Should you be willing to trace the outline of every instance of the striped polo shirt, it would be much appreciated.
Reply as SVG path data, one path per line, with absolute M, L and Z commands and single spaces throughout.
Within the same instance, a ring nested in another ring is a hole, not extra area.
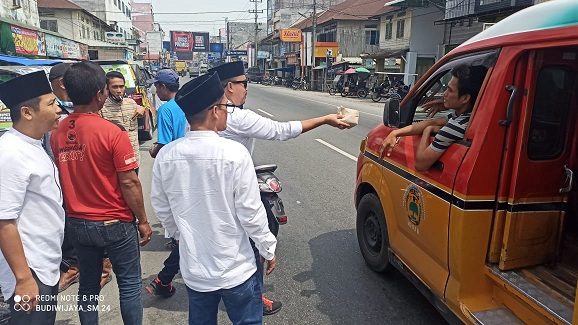
M 137 118 L 131 119 L 134 114 L 138 104 L 132 98 L 124 98 L 121 104 L 118 103 L 112 100 L 108 97 L 105 102 L 103 107 L 99 112 L 100 116 L 109 121 L 122 125 L 127 132 L 138 163 L 140 166 L 140 150 L 138 138 L 138 125 Z
M 434 138 L 433 142 L 429 145 L 431 149 L 437 152 L 444 152 L 451 144 L 464 138 L 466 129 L 472 112 L 465 112 L 458 116 L 454 113 L 452 113 L 447 116 L 448 120 L 445 126 L 443 126 Z

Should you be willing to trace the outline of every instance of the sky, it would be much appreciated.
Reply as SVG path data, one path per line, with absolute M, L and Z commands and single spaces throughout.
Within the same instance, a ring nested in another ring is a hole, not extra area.
M 254 10 L 256 4 L 247 0 L 149 0 L 152 1 L 155 22 L 159 23 L 165 32 L 172 30 L 192 31 L 203 32 L 209 32 L 211 36 L 219 35 L 219 28 L 225 28 L 225 18 L 227 17 L 229 21 L 254 22 L 254 13 L 249 13 L 249 10 Z M 266 0 L 257 3 L 259 10 L 263 10 L 263 13 L 259 13 L 259 22 L 266 22 Z M 146 0 L 137 0 L 134 2 L 147 2 Z

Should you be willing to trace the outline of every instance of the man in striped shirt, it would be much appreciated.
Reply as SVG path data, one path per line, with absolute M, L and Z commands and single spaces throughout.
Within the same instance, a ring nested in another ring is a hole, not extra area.
M 101 117 L 114 123 L 122 126 L 128 134 L 138 164 L 140 165 L 140 154 L 138 136 L 138 126 L 137 117 L 145 116 L 145 108 L 139 105 L 132 99 L 124 96 L 126 89 L 124 76 L 119 71 L 111 71 L 106 74 L 107 86 L 109 95 L 104 104 L 104 106 L 99 112 Z M 136 171 L 138 175 L 138 167 Z
M 415 157 L 415 170 L 420 171 L 426 171 L 437 161 L 451 144 L 464 138 L 465 132 L 476 100 L 487 71 L 486 67 L 478 66 L 458 65 L 451 69 L 451 78 L 443 95 L 443 99 L 431 101 L 424 105 L 425 110 L 441 110 L 433 107 L 443 105 L 443 109 L 454 109 L 456 112 L 444 117 L 422 121 L 391 132 L 382 143 L 381 148 L 382 152 L 387 149 L 388 157 L 397 143 L 400 137 L 410 135 L 422 135 Z M 432 133 L 437 133 L 432 143 L 428 142 Z

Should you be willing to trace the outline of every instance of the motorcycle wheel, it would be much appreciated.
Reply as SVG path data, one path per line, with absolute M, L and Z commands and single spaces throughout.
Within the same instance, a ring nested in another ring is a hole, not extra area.
M 332 87 L 330 87 L 329 90 L 329 94 L 333 96 L 334 95 L 336 94 L 336 88 Z
M 307 91 L 308 89 L 308 84 L 306 83 L 304 83 L 301 88 L 302 90 Z
M 374 92 L 371 97 L 371 99 L 375 102 L 379 102 L 381 99 L 382 98 L 379 92 Z
M 367 97 L 367 93 L 366 89 L 359 89 L 357 92 L 357 96 L 360 98 L 364 98 Z
M 341 92 L 341 96 L 344 97 L 348 96 L 346 95 L 348 94 L 344 91 L 346 90 L 342 90 Z

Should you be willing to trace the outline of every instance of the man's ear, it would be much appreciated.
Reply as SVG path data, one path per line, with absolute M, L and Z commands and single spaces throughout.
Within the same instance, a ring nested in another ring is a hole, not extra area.
M 459 99 L 462 104 L 462 105 L 466 105 L 470 102 L 471 96 L 470 94 L 464 94 L 466 95 L 462 95 Z
M 27 106 L 23 106 L 20 108 L 21 112 L 21 118 L 26 120 L 28 121 L 32 120 L 33 114 L 32 116 L 32 112 L 33 108 Z
M 65 87 L 63 83 L 63 78 L 59 78 L 58 83 L 58 87 L 59 87 L 64 90 L 65 90 Z

